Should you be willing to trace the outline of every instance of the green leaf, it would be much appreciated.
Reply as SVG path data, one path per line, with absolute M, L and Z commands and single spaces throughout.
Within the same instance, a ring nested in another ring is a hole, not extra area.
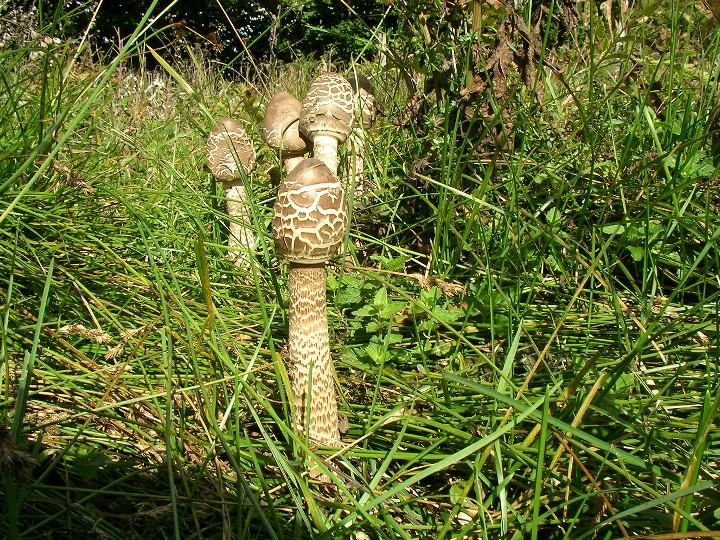
M 379 313 L 380 317 L 387 320 L 391 319 L 398 313 L 402 312 L 406 308 L 407 304 L 404 302 L 389 302 L 386 306 L 381 309 Z
M 432 318 L 440 323 L 448 324 L 456 321 L 463 316 L 463 311 L 457 308 L 449 309 L 444 308 L 440 307 L 435 307 L 432 311 Z
M 441 298 L 441 292 L 439 288 L 433 285 L 429 290 L 420 290 L 420 302 L 429 308 L 431 308 L 435 306 L 439 298 Z
M 358 287 L 350 286 L 340 290 L 336 298 L 336 303 L 340 306 L 344 306 L 356 304 L 362 301 L 362 297 L 361 292 Z
M 371 360 L 377 364 L 380 364 L 387 360 L 389 356 L 389 353 L 381 343 L 372 342 L 366 346 L 366 351 Z
M 612 225 L 607 225 L 603 227 L 602 228 L 603 233 L 608 234 L 622 234 L 625 230 L 625 226 L 620 224 L 610 224 Z
M 375 316 L 377 311 L 372 305 L 366 305 L 352 312 L 353 315 L 357 317 L 362 317 Z
M 555 207 L 552 207 L 546 211 L 546 218 L 549 224 L 554 225 L 558 224 L 562 217 L 562 212 Z
M 635 262 L 639 262 L 643 259 L 645 251 L 644 249 L 636 246 L 627 246 L 627 250 L 629 251 L 632 258 Z
M 615 387 L 618 391 L 624 389 L 634 386 L 634 376 L 629 373 L 622 373 L 618 378 L 616 382 Z
M 403 342 L 403 336 L 399 334 L 393 333 L 388 333 L 385 337 L 384 342 L 388 345 L 399 343 Z
M 370 321 L 366 326 L 366 331 L 370 333 L 374 333 L 380 330 L 381 329 L 381 325 L 376 321 Z
M 376 293 L 373 301 L 373 305 L 379 310 L 383 308 L 388 304 L 388 299 L 387 290 L 385 287 L 381 287 Z
M 372 255 L 371 259 L 379 263 L 381 269 L 382 269 L 394 272 L 402 272 L 405 268 L 405 263 L 411 258 L 407 256 L 402 256 L 394 258 L 389 258 L 379 255 Z

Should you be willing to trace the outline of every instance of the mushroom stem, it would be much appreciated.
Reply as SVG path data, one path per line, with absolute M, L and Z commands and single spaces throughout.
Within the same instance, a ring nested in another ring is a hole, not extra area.
M 353 163 L 350 163 L 351 175 L 354 173 L 354 197 L 355 201 L 360 200 L 368 187 L 368 182 L 364 172 L 365 144 L 365 136 L 363 128 L 354 128 L 349 136 L 350 150 L 350 155 L 354 158 L 354 172 L 353 169 Z
M 349 157 L 354 160 L 354 174 L 355 204 L 359 204 L 365 191 L 370 187 L 364 172 L 364 162 L 366 147 L 366 129 L 372 126 L 377 116 L 377 106 L 370 82 L 365 76 L 355 73 L 347 79 L 353 89 L 355 100 L 355 119 L 354 126 L 349 136 L 351 149 Z M 349 163 L 347 168 L 352 172 L 353 168 L 353 163 Z
M 224 186 L 227 205 L 227 211 L 230 218 L 228 236 L 228 257 L 230 261 L 243 267 L 248 260 L 248 253 L 252 251 L 257 243 L 251 228 L 252 221 L 249 209 L 249 203 L 246 190 L 241 180 L 226 182 Z
M 338 163 L 338 141 L 336 137 L 322 134 L 315 134 L 313 141 L 313 157 L 323 162 L 333 174 L 337 175 Z
M 333 368 L 330 353 L 326 309 L 326 272 L 324 263 L 309 265 L 291 263 L 289 269 L 289 335 L 288 344 L 291 378 L 294 396 L 296 429 L 301 433 L 308 435 L 308 439 L 314 443 L 339 447 L 341 442 L 338 424 L 338 414 L 334 383 Z

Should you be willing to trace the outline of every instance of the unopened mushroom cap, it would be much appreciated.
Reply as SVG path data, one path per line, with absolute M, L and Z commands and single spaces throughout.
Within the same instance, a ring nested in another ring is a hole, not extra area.
M 377 109 L 376 100 L 369 79 L 363 75 L 359 74 L 352 75 L 347 79 L 351 86 L 355 95 L 356 105 L 359 117 L 362 121 L 363 126 L 367 128 L 374 124 L 377 114 Z
M 311 140 L 315 134 L 333 136 L 340 144 L 346 140 L 352 128 L 353 122 L 354 97 L 352 88 L 347 80 L 337 73 L 326 73 L 320 75 L 313 81 L 303 102 L 300 119 L 300 132 Z
M 207 166 L 215 177 L 222 181 L 232 181 L 240 178 L 240 171 L 239 166 L 243 167 L 246 173 L 253 169 L 255 161 L 255 151 L 250 138 L 240 122 L 234 119 L 222 118 L 216 124 L 210 132 L 207 143 Z
M 298 164 L 280 185 L 273 211 L 272 229 L 276 246 L 280 254 L 291 262 L 306 264 L 322 263 L 337 252 L 344 238 L 347 222 L 345 195 L 340 183 L 324 163 L 311 157 Z
M 302 103 L 293 96 L 285 91 L 274 96 L 267 105 L 264 117 L 262 135 L 264 142 L 274 149 L 291 153 L 304 153 L 307 148 L 306 142 L 299 134 L 299 121 Z
M 358 93 L 358 90 L 362 89 L 369 93 L 373 93 L 371 84 L 369 79 L 364 75 L 358 73 L 354 73 L 347 78 L 354 92 Z

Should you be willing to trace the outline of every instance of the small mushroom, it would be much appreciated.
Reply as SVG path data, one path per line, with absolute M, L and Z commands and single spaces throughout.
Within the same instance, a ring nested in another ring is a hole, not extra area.
M 272 229 L 277 249 L 289 262 L 289 332 L 288 345 L 289 367 L 294 401 L 295 429 L 308 436 L 311 442 L 332 446 L 340 446 L 340 437 L 333 372 L 329 343 L 326 308 L 326 261 L 337 252 L 343 240 L 347 224 L 345 194 L 335 175 L 320 160 L 309 158 L 298 164 L 280 185 L 273 211 Z
M 255 236 L 249 227 L 252 222 L 246 190 L 241 176 L 250 172 L 255 164 L 255 152 L 251 140 L 239 121 L 227 118 L 219 119 L 210 132 L 207 143 L 207 165 L 214 177 L 223 183 L 227 204 L 229 219 L 228 258 L 238 266 L 245 267 L 247 262 L 247 252 L 255 247 Z
M 263 121 L 262 138 L 265 143 L 279 153 L 284 162 L 286 173 L 289 174 L 296 165 L 302 161 L 308 150 L 306 140 L 301 137 L 299 131 L 299 121 L 302 103 L 293 96 L 285 91 L 275 95 L 267 105 Z
M 349 156 L 354 156 L 355 191 L 354 196 L 358 201 L 369 186 L 364 171 L 366 136 L 366 131 L 374 124 L 377 114 L 377 106 L 370 82 L 364 75 L 356 74 L 347 78 L 353 90 L 355 99 L 355 123 L 349 138 L 350 150 Z M 352 162 L 348 162 L 348 171 L 353 172 Z
M 313 81 L 303 102 L 299 124 L 300 133 L 313 143 L 313 156 L 323 161 L 333 174 L 337 174 L 337 147 L 346 140 L 352 129 L 354 102 L 352 88 L 347 80 L 337 73 L 326 73 L 320 75 Z

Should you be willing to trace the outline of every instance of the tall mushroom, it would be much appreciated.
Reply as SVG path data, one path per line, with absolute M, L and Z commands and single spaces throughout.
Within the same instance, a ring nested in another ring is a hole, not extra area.
M 323 162 L 333 174 L 337 174 L 337 147 L 346 140 L 352 128 L 354 103 L 352 88 L 347 80 L 338 73 L 326 73 L 320 75 L 313 81 L 303 102 L 300 118 L 300 133 L 313 143 L 313 156 Z
M 345 194 L 335 175 L 320 160 L 309 158 L 298 164 L 280 185 L 273 211 L 272 229 L 277 249 L 289 262 L 289 337 L 288 341 L 289 369 L 294 398 L 295 428 L 302 433 L 307 433 L 311 442 L 339 447 L 340 439 L 332 363 L 330 354 L 326 308 L 326 261 L 337 252 L 343 239 L 347 225 Z
M 209 135 L 207 143 L 207 165 L 214 177 L 223 183 L 227 204 L 229 219 L 228 254 L 229 259 L 238 266 L 247 266 L 247 252 L 255 247 L 255 236 L 249 228 L 252 221 L 248 203 L 248 199 L 242 176 L 250 172 L 255 164 L 255 151 L 250 138 L 238 120 L 224 118 L 217 121 Z
M 261 135 L 265 143 L 279 153 L 284 162 L 286 173 L 289 174 L 295 166 L 303 160 L 308 150 L 306 141 L 299 134 L 299 121 L 302 103 L 293 96 L 285 91 L 274 95 L 266 107 Z
M 355 188 L 354 199 L 359 200 L 368 187 L 367 179 L 364 172 L 366 132 L 374 123 L 377 115 L 377 106 L 370 82 L 365 76 L 356 73 L 347 79 L 353 89 L 355 100 L 355 121 L 349 140 L 351 150 L 350 155 L 354 156 Z M 348 161 L 348 168 L 352 174 L 352 163 Z

